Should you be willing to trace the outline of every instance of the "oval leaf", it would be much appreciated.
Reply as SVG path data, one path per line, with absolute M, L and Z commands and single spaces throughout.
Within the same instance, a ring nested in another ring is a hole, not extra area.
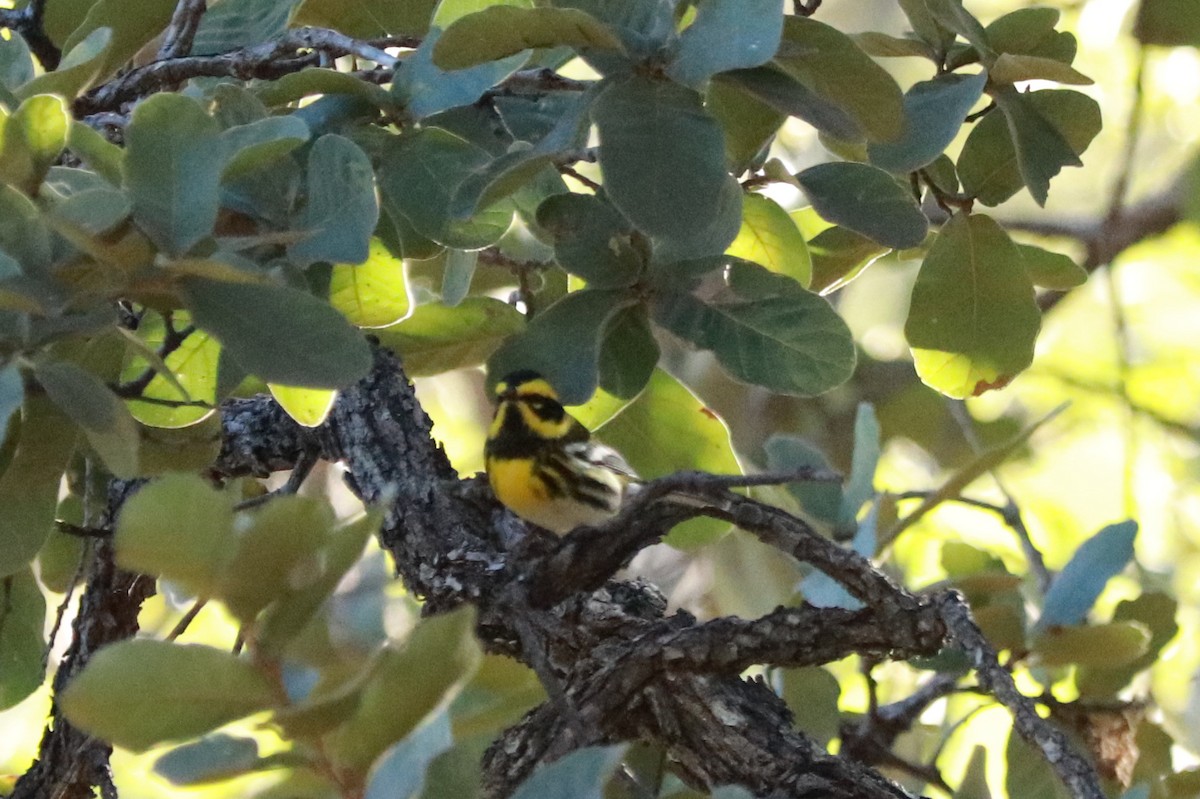
M 1137 522 L 1126 521 L 1105 527 L 1081 545 L 1048 589 L 1037 627 L 1044 630 L 1051 627 L 1081 624 L 1111 577 L 1121 573 L 1133 557 L 1133 545 L 1138 529 Z
M 928 222 L 909 191 L 900 186 L 888 173 L 869 165 L 849 162 L 834 162 L 811 167 L 795 176 L 819 215 L 827 221 L 843 226 L 887 247 L 901 249 L 918 246 L 924 239 L 928 230 Z
M 148 639 L 133 639 L 112 644 L 100 650 L 59 696 L 61 707 L 72 723 L 89 733 L 117 745 L 139 752 L 163 741 L 183 739 L 205 733 L 221 725 L 269 707 L 274 697 L 270 683 L 253 665 L 230 654 L 207 646 L 178 644 Z
M 393 350 L 402 357 L 407 375 L 411 377 L 429 376 L 452 370 L 481 364 L 499 347 L 504 338 L 522 330 L 525 325 L 524 316 L 513 306 L 490 297 L 467 297 L 457 306 L 451 307 L 436 303 L 418 306 L 405 321 L 375 332 L 383 346 Z
M 192 277 L 182 281 L 185 299 L 196 323 L 216 336 L 243 368 L 269 382 L 313 388 L 341 388 L 349 385 L 366 374 L 372 363 L 370 349 L 361 335 L 333 308 L 307 293 L 287 287 L 250 283 L 235 283 Z
M 599 161 L 605 188 L 614 203 L 637 228 L 664 242 L 676 259 L 721 253 L 735 237 L 740 221 L 740 188 L 731 199 L 729 184 L 737 185 L 725 170 L 724 144 L 719 124 L 704 112 L 699 94 L 670 82 L 642 77 L 611 83 L 595 100 L 592 111 L 600 139 Z
M 921 381 L 951 397 L 977 396 L 988 390 L 1003 387 L 1032 362 L 1034 345 L 1040 325 L 1040 314 L 1029 277 L 1024 270 L 1018 250 L 1005 233 L 992 219 L 981 215 L 966 216 L 958 214 L 947 223 L 928 252 L 914 287 L 905 331 Z
M 910 172 L 932 163 L 956 137 L 968 113 L 980 98 L 987 80 L 987 74 L 981 73 L 974 75 L 944 75 L 915 84 L 904 96 L 905 132 L 897 141 L 869 144 L 868 151 L 870 162 L 890 172 L 901 174 Z
M 289 247 L 288 252 L 293 261 L 304 266 L 316 261 L 323 261 L 358 264 L 368 259 L 370 239 L 379 217 L 379 208 L 376 200 L 373 169 L 365 153 L 349 139 L 328 133 L 316 141 L 309 152 L 307 172 L 308 190 L 307 203 L 299 221 L 309 237 Z
M 768 62 L 779 46 L 784 20 L 782 0 L 702 0 L 697 4 L 695 19 L 681 34 L 675 59 L 667 66 L 667 74 L 679 83 L 698 88 L 714 74 L 740 68 L 756 67 Z
M 737 237 L 726 251 L 726 254 L 756 263 L 773 272 L 784 275 L 807 287 L 811 281 L 812 269 L 807 246 L 797 226 L 787 212 L 774 201 L 761 195 L 751 193 L 744 196 L 742 224 Z
M 407 281 L 405 277 L 403 260 L 392 255 L 380 239 L 371 239 L 367 260 L 360 264 L 335 263 L 330 277 L 329 296 L 330 304 L 344 315 L 350 323 L 358 327 L 375 328 L 391 325 L 403 319 L 410 311 Z
M 45 671 L 43 655 L 46 645 L 44 630 L 46 619 L 46 600 L 31 569 L 26 568 L 0 580 L 0 650 L 3 654 L 3 666 L 0 670 L 0 710 L 6 710 L 20 702 L 36 690 L 42 683 Z
M 572 8 L 522 8 L 504 5 L 495 5 L 457 19 L 441 34 L 432 52 L 433 63 L 442 70 L 458 70 L 513 55 L 528 49 L 564 46 L 580 49 L 584 48 L 621 49 L 621 43 L 608 27 L 583 11 Z
M 37 379 L 52 400 L 83 430 L 89 442 L 113 474 L 122 479 L 130 479 L 138 473 L 139 432 L 137 423 L 123 402 L 95 375 L 70 362 L 58 361 L 40 364 L 35 371 Z
M 827 302 L 790 280 L 749 264 L 737 263 L 730 267 L 724 291 L 704 299 L 678 291 L 660 293 L 655 299 L 654 315 L 657 322 L 696 346 L 712 350 L 723 366 L 737 379 L 793 395 L 812 396 L 831 389 L 848 379 L 855 364 L 855 351 L 848 327 Z

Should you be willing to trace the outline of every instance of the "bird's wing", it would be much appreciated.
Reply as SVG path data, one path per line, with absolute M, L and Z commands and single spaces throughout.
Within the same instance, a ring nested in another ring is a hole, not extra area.
M 591 441 L 568 444 L 564 449 L 573 457 L 577 458 L 593 466 L 604 468 L 623 476 L 631 481 L 640 481 L 640 477 L 617 450 L 596 441 Z

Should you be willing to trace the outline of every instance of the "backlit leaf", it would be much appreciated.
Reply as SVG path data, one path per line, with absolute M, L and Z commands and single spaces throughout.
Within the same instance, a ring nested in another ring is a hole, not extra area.
M 62 99 L 51 95 L 38 95 L 25 100 L 3 123 L 3 133 L 0 139 L 0 180 L 9 183 L 30 196 L 35 196 L 49 168 L 56 162 L 66 145 L 70 121 Z
M 1097 625 L 1057 627 L 1044 631 L 1032 641 L 1031 651 L 1041 664 L 1050 667 L 1070 664 L 1115 667 L 1132 661 L 1146 652 L 1150 638 L 1148 630 L 1139 622 L 1124 621 Z
M 337 397 L 337 391 L 330 389 L 307 388 L 268 383 L 267 387 L 274 398 L 293 420 L 305 427 L 317 427 L 325 421 Z
M 847 228 L 834 225 L 819 233 L 807 243 L 812 265 L 812 280 L 809 289 L 817 293 L 825 294 L 841 288 L 856 277 L 879 257 L 888 252 L 889 248 Z
M 1022 265 L 1020 253 L 1004 231 L 987 216 L 958 214 L 946 224 L 930 249 L 914 285 L 905 334 L 912 349 L 917 371 L 923 382 L 951 397 L 977 396 L 985 391 L 1003 387 L 1030 364 L 1041 319 L 1031 282 Z
M 1022 263 L 1032 282 L 1037 286 L 1057 290 L 1067 290 L 1081 285 L 1087 281 L 1088 273 L 1069 256 L 1043 249 L 1032 245 L 1017 244 L 1021 257 Z
M 743 213 L 742 224 L 737 237 L 726 250 L 726 254 L 756 263 L 774 272 L 785 275 L 807 287 L 811 280 L 811 264 L 806 244 L 794 221 L 775 201 L 758 194 L 748 193 L 743 197 Z
M 31 569 L 25 568 L 0 579 L 0 710 L 6 710 L 29 696 L 42 684 L 45 669 L 42 657 L 46 644 L 44 629 L 46 618 L 46 600 Z
M 376 328 L 393 324 L 404 318 L 410 310 L 407 282 L 405 278 L 403 261 L 391 255 L 379 239 L 371 238 L 367 260 L 359 264 L 338 263 L 333 266 L 330 280 L 329 295 L 330 304 L 344 315 L 348 321 L 359 327 Z
M 434 303 L 419 306 L 402 322 L 374 332 L 382 344 L 398 353 L 403 359 L 406 374 L 412 377 L 430 376 L 455 369 L 479 365 L 490 356 L 506 337 L 524 329 L 524 316 L 513 306 L 490 297 L 468 297 L 455 307 Z

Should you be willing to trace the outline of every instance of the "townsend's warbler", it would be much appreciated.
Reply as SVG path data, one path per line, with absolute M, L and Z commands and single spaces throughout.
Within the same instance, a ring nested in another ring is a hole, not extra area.
M 534 371 L 518 371 L 507 376 L 496 385 L 497 406 L 485 446 L 485 462 L 490 484 L 498 500 L 523 519 L 560 535 L 578 526 L 599 524 L 617 513 L 629 489 L 639 483 L 638 476 L 617 451 L 592 439 L 588 429 L 566 412 L 550 384 Z

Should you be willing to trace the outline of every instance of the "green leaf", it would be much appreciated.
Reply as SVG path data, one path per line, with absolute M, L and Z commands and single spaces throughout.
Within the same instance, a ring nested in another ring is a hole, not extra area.
M 234 545 L 232 500 L 230 495 L 215 489 L 197 475 L 171 474 L 144 487 L 125 503 L 117 521 L 115 540 L 117 561 L 123 568 L 161 576 L 179 583 L 198 596 L 214 596 Z
M 20 87 L 34 78 L 35 70 L 31 53 L 23 37 L 15 31 L 11 31 L 10 37 L 6 39 L 0 39 L 0 86 L 10 91 L 15 91 Z
M 1061 15 L 1059 9 L 1047 7 L 1031 7 L 1017 9 L 996 19 L 984 29 L 991 47 L 999 54 L 1028 55 L 1052 59 L 1068 65 L 1072 63 L 1077 49 L 1076 39 L 1071 33 L 1056 31 L 1055 27 Z
M 512 794 L 512 799 L 605 799 L 604 786 L 620 763 L 627 747 L 622 745 L 603 747 L 587 747 L 578 749 L 559 759 L 535 770 Z
M 375 195 L 374 174 L 370 161 L 358 146 L 348 139 L 334 134 L 327 134 L 316 141 L 309 152 L 307 176 L 307 202 L 299 220 L 309 237 L 290 246 L 287 252 L 294 263 L 305 266 L 317 261 L 361 264 L 368 257 L 370 239 L 378 221 L 379 211 Z
M 749 193 L 743 197 L 743 215 L 741 228 L 738 235 L 726 250 L 726 254 L 759 264 L 771 271 L 791 278 L 805 287 L 811 282 L 812 268 L 806 244 L 798 228 L 787 212 L 774 201 L 759 194 Z
M 475 171 L 489 162 L 489 156 L 484 150 L 446 131 L 435 128 L 426 128 L 413 134 L 395 137 L 386 150 L 378 177 L 383 195 L 412 225 L 418 233 L 447 246 L 462 249 L 477 249 L 495 243 L 509 227 L 513 214 L 503 205 L 484 210 L 471 219 L 461 220 L 452 217 L 453 203 L 457 189 Z
M 13 93 L 22 100 L 41 94 L 54 94 L 67 98 L 74 98 L 81 94 L 95 82 L 103 69 L 115 40 L 110 27 L 101 27 L 94 30 L 69 48 L 64 48 L 65 55 L 56 70 L 44 73 L 25 84 Z
M 59 702 L 68 719 L 79 728 L 106 741 L 140 752 L 158 743 L 192 737 L 271 706 L 275 698 L 268 680 L 249 662 L 208 646 L 184 645 L 149 639 L 132 639 L 108 645 L 94 654 L 91 660 L 59 696 Z
M 227 128 L 220 137 L 228 159 L 221 174 L 223 181 L 234 180 L 268 164 L 293 151 L 309 140 L 310 134 L 308 127 L 299 117 L 292 115 L 265 118 Z
M 585 12 L 570 8 L 522 8 L 506 5 L 494 5 L 455 20 L 438 39 L 432 53 L 433 63 L 442 70 L 457 70 L 514 55 L 529 49 L 565 46 L 576 49 L 593 48 L 622 50 L 621 42 L 609 28 Z
M 842 140 L 860 140 L 863 135 L 861 128 L 851 115 L 833 100 L 826 98 L 781 70 L 771 66 L 725 72 L 715 76 L 711 85 L 724 84 L 734 87 L 760 103 L 784 115 L 794 116 L 808 123 L 821 132 Z M 721 118 L 715 110 L 710 109 L 715 117 Z
M 25 568 L 0 579 L 0 710 L 7 710 L 23 700 L 40 687 L 45 675 L 45 667 L 42 659 L 46 646 L 44 631 L 46 620 L 46 601 L 31 569 Z
M 1035 80 L 1046 80 L 1071 85 L 1092 85 L 1094 81 L 1068 65 L 1054 59 L 1031 55 L 1011 54 L 1001 54 L 995 61 L 988 73 L 990 80 L 997 84 L 1010 84 L 1022 81 Z
M 35 370 L 36 378 L 48 395 L 84 432 L 89 442 L 113 474 L 122 479 L 130 479 L 138 474 L 139 431 L 137 423 L 126 407 L 98 377 L 67 360 L 42 363 Z
M 1067 290 L 1083 284 L 1087 281 L 1088 273 L 1069 256 L 1053 252 L 1031 245 L 1017 244 L 1023 266 L 1034 285 L 1056 290 Z
M 894 79 L 862 51 L 851 38 L 831 26 L 806 17 L 788 16 L 785 22 L 783 42 L 774 63 L 785 72 L 820 98 L 844 112 L 853 123 L 854 129 L 840 132 L 833 128 L 817 126 L 841 138 L 877 142 L 892 141 L 902 134 L 904 122 L 904 97 Z
M 404 60 L 402 67 L 398 69 L 391 92 L 413 118 L 420 120 L 446 110 L 475 103 L 489 88 L 504 80 L 525 64 L 529 56 L 523 51 L 505 58 L 450 72 L 445 71 L 434 64 L 434 53 L 442 32 L 436 27 L 430 29 L 419 47 Z
M 1045 630 L 1057 626 L 1081 624 L 1111 577 L 1122 572 L 1133 558 L 1133 545 L 1138 529 L 1137 522 L 1126 521 L 1105 527 L 1081 545 L 1061 572 L 1057 575 L 1046 594 L 1041 615 L 1037 623 L 1038 629 Z
M 739 174 L 749 167 L 763 149 L 769 143 L 787 116 L 728 80 L 716 79 L 709 83 L 705 99 L 705 107 L 721 126 L 724 136 L 727 162 L 733 174 Z
M 206 9 L 200 20 L 190 52 L 191 56 L 213 55 L 261 43 L 279 36 L 286 29 L 288 21 L 299 0 L 225 0 Z
M 598 365 L 598 382 L 602 389 L 620 398 L 631 399 L 646 386 L 658 362 L 660 351 L 651 329 L 646 308 L 642 304 L 620 310 L 610 321 L 603 334 Z
M 683 470 L 697 470 L 721 474 L 739 474 L 742 470 L 733 451 L 728 429 L 723 422 L 681 383 L 661 369 L 655 369 L 644 389 L 636 398 L 616 415 L 597 428 L 597 437 L 622 453 L 637 473 L 648 479 Z M 668 544 L 684 550 L 713 543 L 730 529 L 728 524 L 719 520 L 696 519 L 679 526 L 666 539 Z
M 176 5 L 175 0 L 98 0 L 89 10 L 83 21 L 71 34 L 63 44 L 63 52 L 69 52 L 98 29 L 110 28 L 112 40 L 101 62 L 96 78 L 102 81 L 114 74 L 168 25 Z
M 1034 638 L 1030 649 L 1040 664 L 1049 667 L 1069 665 L 1116 667 L 1135 660 L 1147 651 L 1151 633 L 1139 622 L 1124 621 L 1105 624 L 1085 626 L 1055 627 L 1042 632 Z
M 869 55 L 876 57 L 920 57 L 932 60 L 936 58 L 935 53 L 926 42 L 913 38 L 907 38 L 897 37 L 874 31 L 869 31 L 849 35 L 851 40 L 862 50 Z
M 979 121 L 965 142 L 956 165 L 965 190 L 986 205 L 995 206 L 1012 196 L 1025 184 L 1018 157 L 1011 120 L 1002 114 L 992 112 Z M 1076 156 L 1082 155 L 1101 128 L 1100 106 L 1091 98 L 1074 90 L 1041 90 L 1021 94 L 1015 102 L 1024 107 L 1028 107 L 1055 130 Z
M 0 516 L 0 577 L 14 574 L 34 558 L 50 534 L 54 522 L 61 477 L 75 447 L 76 428 L 46 396 L 31 395 L 26 397 L 22 410 L 20 433 L 15 449 L 0 480 L 0 506 L 5 510 Z
M 212 231 L 219 205 L 218 183 L 225 156 L 218 125 L 194 99 L 179 94 L 159 93 L 138 104 L 126 132 L 125 185 L 131 197 L 135 221 L 163 251 L 181 256 Z
M 283 106 L 313 95 L 331 95 L 329 101 L 338 101 L 328 107 L 328 117 L 316 112 L 310 118 L 303 115 L 315 111 L 319 101 L 294 113 L 316 133 L 340 126 L 339 118 L 373 113 L 372 108 L 394 112 L 398 110 L 395 98 L 381 87 L 344 72 L 333 69 L 312 67 L 285 75 L 256 88 L 256 94 L 264 105 L 275 107 Z
M 857 530 L 858 511 L 875 496 L 874 477 L 881 454 L 881 431 L 873 406 L 868 403 L 860 403 L 856 412 L 854 443 L 850 473 L 844 487 L 834 536 L 840 538 Z
M 85 165 L 100 175 L 114 186 L 120 186 L 122 181 L 124 150 L 110 142 L 94 129 L 82 122 L 72 120 L 68 134 L 67 147 L 82 160 Z
M 161 374 L 155 375 L 141 394 L 147 398 L 177 402 L 195 401 L 215 405 L 218 397 L 217 387 L 218 369 L 221 348 L 219 342 L 206 332 L 198 330 L 189 335 L 178 348 L 163 360 L 173 376 L 173 380 Z M 129 404 L 134 417 L 144 424 L 165 428 L 181 428 L 195 423 L 214 412 L 211 407 L 172 407 L 154 402 L 140 402 L 134 400 Z M 138 335 L 147 347 L 157 348 L 162 342 L 165 330 L 160 316 L 150 316 L 139 326 Z M 122 373 L 122 379 L 126 381 L 135 379 L 152 363 L 143 357 L 131 358 Z M 186 325 L 191 316 L 184 312 L 175 312 L 174 321 L 177 328 Z
M 1027 799 L 1070 799 L 1072 793 L 1065 788 L 1040 749 L 1034 747 L 1023 740 L 1015 728 L 1010 732 L 1004 756 L 1006 764 L 1020 764 L 1017 768 L 1007 767 L 1005 782 L 1006 796 Z
M 478 262 L 478 252 L 453 249 L 446 252 L 441 294 L 443 303 L 452 307 L 462 302 L 469 292 Z
M 612 205 L 595 195 L 568 193 L 551 196 L 538 207 L 537 223 L 553 238 L 556 260 L 567 271 L 584 279 L 592 288 L 617 288 L 632 285 L 644 270 L 644 256 L 631 240 L 632 226 Z
M 12 187 L 0 184 L 0 249 L 18 261 L 24 274 L 31 277 L 39 277 L 46 274 L 51 260 L 51 235 L 45 219 L 38 207 L 27 197 Z
M 949 396 L 963 398 L 1005 386 L 1031 363 L 1041 319 L 1031 282 L 1022 264 L 1021 255 L 1002 228 L 987 216 L 957 214 L 945 225 L 927 254 L 914 286 L 905 332 L 921 381 Z
M 506 336 L 519 332 L 525 325 L 523 315 L 511 305 L 489 297 L 469 297 L 453 308 L 437 303 L 418 306 L 408 318 L 397 324 L 375 332 L 382 345 L 398 353 L 404 362 L 406 374 L 412 377 L 430 376 L 457 369 L 481 364 L 492 354 Z
M 780 675 L 782 682 L 782 698 L 793 714 L 796 727 L 811 736 L 822 746 L 838 736 L 840 720 L 838 703 L 841 691 L 837 679 L 826 669 L 819 667 L 782 669 Z
M 723 252 L 736 235 L 741 215 L 741 189 L 730 203 L 733 180 L 725 171 L 723 142 L 719 125 L 704 112 L 699 94 L 673 83 L 642 77 L 613 82 L 597 96 L 592 112 L 600 137 L 599 162 L 606 190 L 613 202 L 635 226 L 661 242 L 678 260 Z
M 820 294 L 825 294 L 841 288 L 850 282 L 882 255 L 886 254 L 890 249 L 856 232 L 840 226 L 833 226 L 816 235 L 807 244 L 812 263 L 812 280 L 809 289 Z
M 993 799 L 988 785 L 986 777 L 987 769 L 987 756 L 988 750 L 985 746 L 977 744 L 972 750 L 970 759 L 955 795 L 959 799 Z
M 994 55 L 983 27 L 979 21 L 965 9 L 962 0 L 924 0 L 929 11 L 939 24 L 961 36 L 973 45 L 985 62 L 989 64 Z
M 13 415 L 19 411 L 24 400 L 24 384 L 19 367 L 14 362 L 0 368 L 0 447 L 4 446 L 6 433 Z
M 917 83 L 904 94 L 905 133 L 896 141 L 872 143 L 868 146 L 869 157 L 873 164 L 891 172 L 901 174 L 913 171 L 931 163 L 947 148 L 957 135 L 968 113 L 980 98 L 987 80 L 987 74 L 980 73 L 975 75 L 950 74 Z
M 782 0 L 700 0 L 696 7 L 696 19 L 682 32 L 674 59 L 667 66 L 665 73 L 677 82 L 695 88 L 701 88 L 705 81 L 717 73 L 736 69 L 756 67 L 768 62 L 779 47 L 784 21 Z
M 1081 162 L 1074 148 L 1063 133 L 1029 100 L 1027 95 L 1010 88 L 996 91 L 992 96 L 1007 120 L 1010 134 L 1015 145 L 1017 164 L 1024 184 L 1039 205 L 1044 205 L 1048 194 L 1049 182 L 1065 166 L 1082 166 Z
M 723 289 L 703 299 L 679 291 L 661 292 L 655 297 L 654 316 L 657 322 L 693 344 L 712 351 L 734 378 L 787 394 L 813 397 L 848 380 L 856 359 L 849 329 L 828 303 L 790 279 L 744 263 L 735 263 L 728 269 Z
M 178 786 L 195 786 L 215 783 L 265 767 L 258 754 L 258 744 L 254 739 L 220 733 L 216 733 L 172 749 L 158 758 L 154 763 L 153 770 L 172 784 Z
M 367 260 L 360 264 L 335 264 L 332 269 L 329 290 L 329 303 L 344 315 L 350 323 L 359 327 L 376 328 L 392 325 L 404 318 L 410 311 L 408 288 L 402 259 L 392 256 L 379 238 L 371 238 Z
M 214 335 L 242 367 L 266 381 L 309 388 L 343 388 L 366 374 L 372 363 L 370 350 L 362 336 L 332 307 L 307 293 L 289 287 L 250 283 L 233 283 L 190 276 L 181 282 L 185 301 L 196 323 Z
M 62 98 L 50 95 L 37 95 L 24 101 L 10 117 L 2 120 L 3 132 L 0 142 L 0 180 L 13 186 L 30 196 L 35 196 L 49 168 L 56 162 L 66 145 L 70 121 Z
M 308 561 L 318 567 L 316 572 L 303 575 L 304 579 L 289 583 L 287 592 L 268 607 L 259 621 L 259 644 L 265 653 L 277 655 L 306 627 L 323 604 L 334 592 L 344 575 L 361 559 L 367 540 L 378 532 L 382 518 L 381 512 L 370 512 L 348 522 L 332 532 L 316 556 Z
M 239 532 L 221 576 L 217 594 L 239 620 L 248 624 L 266 606 L 290 591 L 302 588 L 321 575 L 320 555 L 334 521 L 333 510 L 327 502 L 310 497 L 292 495 L 274 498 L 260 509 L 245 516 L 238 524 Z
M 474 634 L 475 616 L 473 607 L 465 606 L 457 610 L 425 618 L 413 630 L 400 648 L 384 650 L 364 688 L 362 699 L 354 716 L 330 736 L 328 745 L 331 757 L 342 767 L 363 770 L 393 743 L 404 738 L 430 713 L 454 697 L 478 667 L 482 653 Z
M 1200 46 L 1200 21 L 1190 0 L 1141 0 L 1138 7 L 1134 25 L 1134 35 L 1142 44 L 1169 46 Z
M 913 32 L 936 52 L 945 52 L 954 41 L 955 35 L 936 20 L 928 7 L 926 0 L 898 0 L 899 5 L 910 22 Z
M 1113 622 L 1136 622 L 1150 631 L 1150 640 L 1146 651 L 1140 656 L 1120 666 L 1096 666 L 1079 670 L 1076 674 L 1076 681 L 1081 694 L 1093 697 L 1115 695 L 1128 684 L 1137 673 L 1153 665 L 1164 647 L 1175 637 L 1180 628 L 1176 620 L 1178 603 L 1171 597 L 1163 593 L 1149 592 L 1130 600 L 1124 600 L 1119 603 L 1113 615 Z
M 438 0 L 408 0 L 398 3 L 393 0 L 365 0 L 349 4 L 341 0 L 303 0 L 292 19 L 293 26 L 311 26 L 332 28 L 353 37 L 367 39 L 387 34 L 394 35 L 424 35 L 428 29 L 434 10 L 439 4 Z
M 586 289 L 569 294 L 533 318 L 524 331 L 510 338 L 488 359 L 488 372 L 493 380 L 518 369 L 532 369 L 541 373 L 557 388 L 565 404 L 578 404 L 589 398 L 598 385 L 598 360 L 604 332 L 616 313 L 635 304 L 638 300 L 621 289 Z
M 768 468 L 774 471 L 797 471 L 807 468 L 828 470 L 832 468 L 825 454 L 801 437 L 777 432 L 769 437 L 764 446 Z M 835 482 L 802 481 L 788 484 L 785 489 L 797 500 L 807 516 L 831 525 L 837 520 L 844 502 L 842 486 Z
M 811 167 L 795 176 L 815 210 L 823 219 L 858 233 L 882 245 L 895 249 L 914 247 L 923 242 L 928 230 L 928 222 L 909 191 L 902 187 L 886 172 L 868 165 L 849 162 L 832 162 Z
M 425 774 L 431 762 L 454 745 L 455 735 L 451 728 L 449 712 L 442 712 L 429 722 L 422 725 L 409 736 L 396 744 L 380 758 L 371 771 L 363 799 L 391 799 L 396 796 L 414 799 L 425 782 Z

